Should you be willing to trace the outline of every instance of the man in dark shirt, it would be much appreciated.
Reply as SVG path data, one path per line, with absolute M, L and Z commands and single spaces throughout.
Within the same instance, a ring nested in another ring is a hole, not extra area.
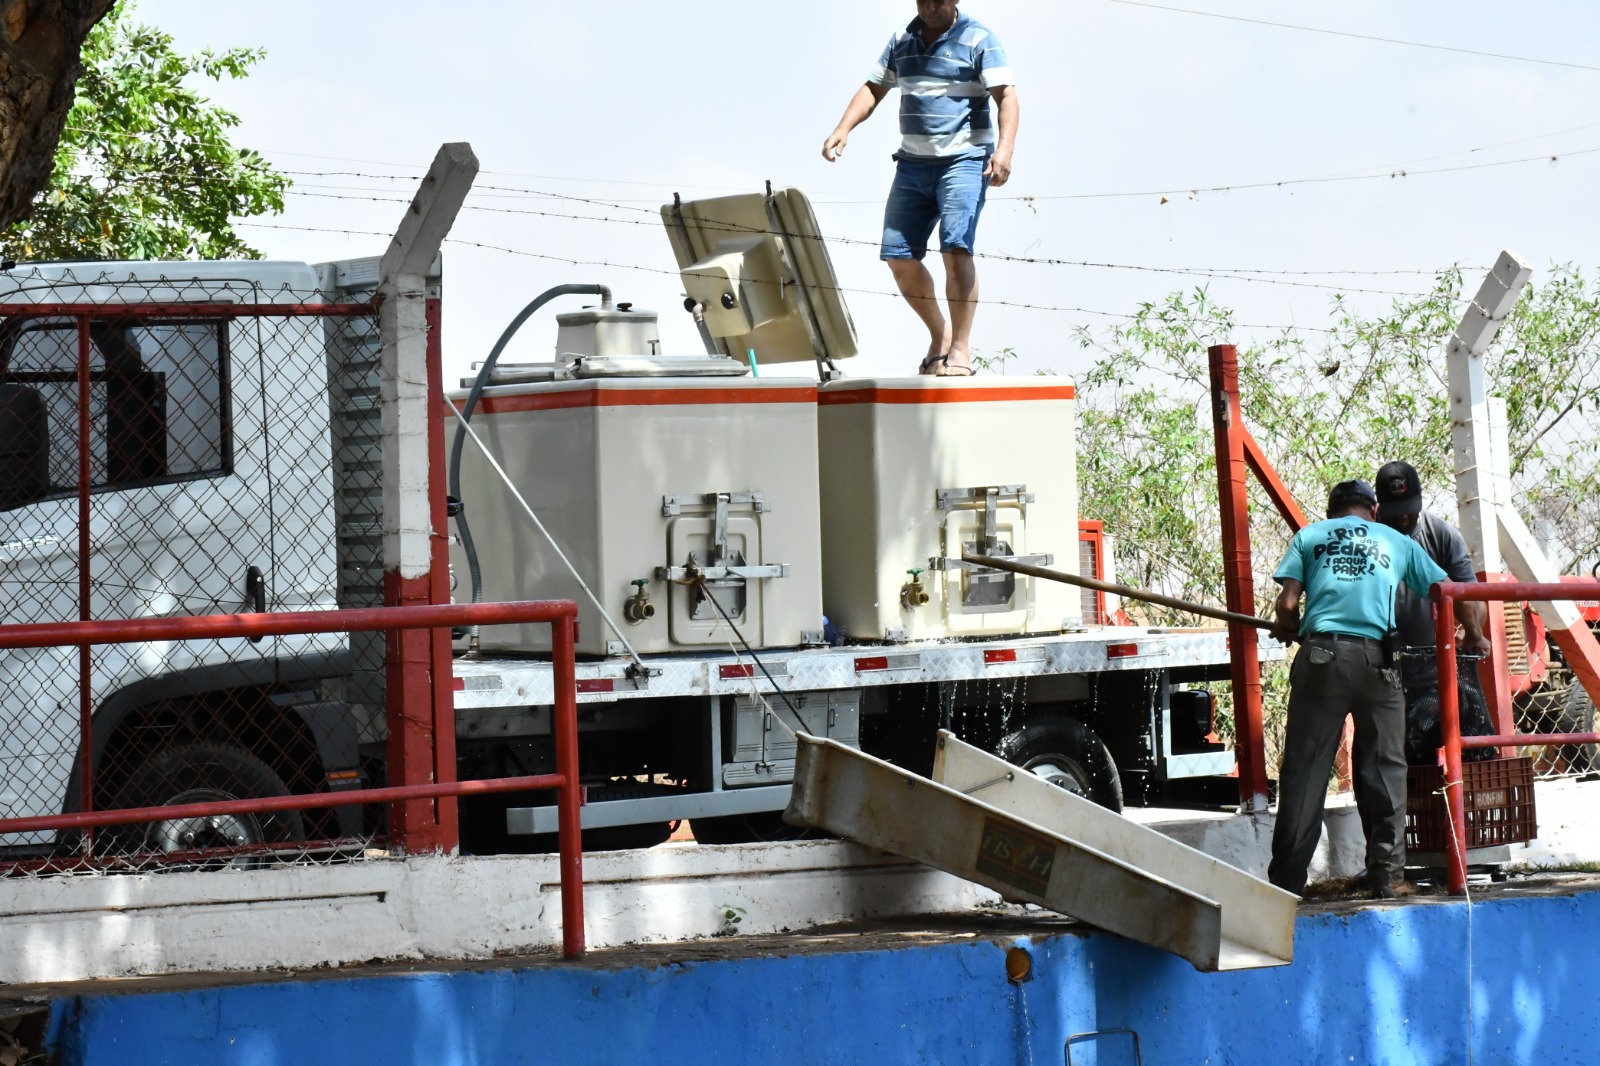
M 1414 765 L 1433 762 L 1440 743 L 1440 704 L 1436 658 L 1436 629 L 1431 601 L 1403 587 L 1397 591 L 1395 607 L 1397 625 L 1405 651 L 1402 661 L 1406 714 L 1406 756 Z M 1380 467 L 1375 477 L 1379 520 L 1416 543 L 1455 582 L 1475 582 L 1477 576 L 1463 535 L 1448 522 L 1423 510 L 1420 478 L 1412 465 L 1398 460 Z M 1477 660 L 1491 652 L 1491 643 L 1485 632 L 1486 608 L 1482 602 L 1460 601 L 1455 612 L 1465 634 L 1458 642 L 1458 700 L 1461 735 L 1487 735 L 1495 732 L 1477 670 Z M 1470 749 L 1462 754 L 1465 759 L 1491 759 L 1495 749 Z

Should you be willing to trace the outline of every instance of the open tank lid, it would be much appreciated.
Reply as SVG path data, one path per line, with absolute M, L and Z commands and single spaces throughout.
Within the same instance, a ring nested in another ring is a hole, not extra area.
M 794 188 L 663 205 L 662 214 L 690 301 L 702 305 L 708 342 L 725 355 L 742 361 L 753 348 L 758 363 L 813 361 L 831 362 L 857 355 L 857 336 L 815 216 L 804 193 Z

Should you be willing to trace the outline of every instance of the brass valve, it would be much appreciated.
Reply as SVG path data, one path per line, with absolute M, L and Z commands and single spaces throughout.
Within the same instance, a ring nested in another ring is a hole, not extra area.
M 629 624 L 638 625 L 654 617 L 655 608 L 646 591 L 648 579 L 635 579 L 631 583 L 636 589 L 635 594 L 626 599 L 623 605 L 623 617 Z
M 927 604 L 930 598 L 927 590 L 922 581 L 921 576 L 924 572 L 922 568 L 913 568 L 906 571 L 911 576 L 911 580 L 902 586 L 900 593 L 900 601 L 903 609 L 911 610 Z

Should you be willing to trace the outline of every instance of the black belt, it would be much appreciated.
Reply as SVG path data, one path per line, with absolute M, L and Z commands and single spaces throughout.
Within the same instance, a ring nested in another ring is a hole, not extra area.
M 1318 639 L 1359 644 L 1382 650 L 1383 642 L 1379 639 L 1340 633 L 1318 633 L 1308 635 L 1305 640 L 1309 641 Z

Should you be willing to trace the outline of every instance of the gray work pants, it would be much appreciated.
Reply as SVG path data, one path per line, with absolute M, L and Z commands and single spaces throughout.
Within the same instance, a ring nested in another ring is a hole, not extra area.
M 1366 841 L 1367 876 L 1380 884 L 1400 879 L 1404 863 L 1404 832 L 1407 765 L 1404 750 L 1405 710 L 1398 669 L 1382 667 L 1382 652 L 1376 642 L 1362 643 L 1312 636 L 1305 638 L 1291 668 L 1291 686 L 1269 878 L 1274 885 L 1301 894 L 1321 830 L 1328 782 L 1347 714 L 1355 718 L 1354 789 Z

